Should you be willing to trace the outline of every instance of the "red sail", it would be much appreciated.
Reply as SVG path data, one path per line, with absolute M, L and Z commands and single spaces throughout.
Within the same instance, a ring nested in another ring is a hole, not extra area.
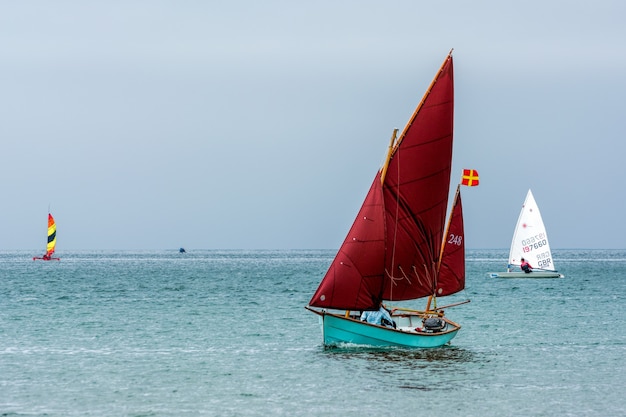
M 452 56 L 448 55 L 426 94 L 391 151 L 388 163 L 376 176 L 363 205 L 347 237 L 309 304 L 314 307 L 353 310 L 376 309 L 381 300 L 407 300 L 435 294 L 446 216 L 451 170 L 453 127 L 453 67 Z
M 459 187 L 457 187 L 451 213 L 449 226 L 445 238 L 438 278 L 436 296 L 444 296 L 453 294 L 464 289 L 465 285 L 465 242 L 462 205 L 460 191 Z
M 386 222 L 386 243 L 387 251 L 385 263 L 386 279 L 383 298 L 387 300 L 409 300 L 433 294 L 446 219 L 450 181 L 453 139 L 453 117 L 454 97 L 452 56 L 449 55 L 400 138 L 389 163 L 383 187 Z
M 326 274 L 309 304 L 316 307 L 361 310 L 378 308 L 382 291 L 385 243 L 384 238 L 384 226 L 380 172 L 374 180 L 363 204 L 345 240 Z

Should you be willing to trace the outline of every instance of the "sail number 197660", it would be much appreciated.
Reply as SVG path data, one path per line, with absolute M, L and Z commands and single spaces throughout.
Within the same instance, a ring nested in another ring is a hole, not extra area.
M 545 233 L 540 233 L 530 237 L 521 241 L 523 253 L 528 253 L 541 248 L 548 245 L 547 240 Z
M 547 240 L 543 239 L 545 240 L 538 241 L 532 244 L 526 245 L 522 247 L 523 252 L 527 253 L 537 249 L 539 249 L 546 245 L 547 245 Z

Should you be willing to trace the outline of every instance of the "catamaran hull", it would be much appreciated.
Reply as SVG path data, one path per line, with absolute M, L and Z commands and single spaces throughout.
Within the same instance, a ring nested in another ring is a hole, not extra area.
M 450 342 L 456 335 L 461 326 L 446 319 L 446 329 L 436 333 L 418 332 L 411 328 L 405 326 L 394 329 L 370 324 L 351 318 L 322 311 L 310 310 L 319 315 L 320 323 L 322 329 L 324 345 L 329 346 L 335 346 L 343 344 L 351 344 L 381 347 L 392 347 L 390 346 L 417 348 L 433 348 L 442 346 Z M 404 324 L 400 318 L 400 324 Z
M 541 271 L 534 271 L 530 273 L 520 272 L 491 272 L 487 274 L 488 277 L 495 278 L 533 278 L 537 279 L 544 278 L 564 278 L 564 275 L 557 272 Z

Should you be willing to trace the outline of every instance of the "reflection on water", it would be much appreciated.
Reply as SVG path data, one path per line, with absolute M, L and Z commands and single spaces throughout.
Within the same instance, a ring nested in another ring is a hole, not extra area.
M 452 346 L 445 346 L 438 348 L 418 349 L 396 348 L 392 347 L 386 348 L 364 347 L 352 345 L 343 345 L 338 347 L 325 347 L 324 350 L 328 357 L 336 359 L 355 359 L 382 362 L 385 363 L 397 363 L 408 366 L 415 366 L 418 368 L 422 366 L 432 366 L 433 362 L 444 366 L 447 363 L 453 363 L 472 362 L 474 359 L 474 354 L 468 350 Z
M 452 386 L 460 385 L 468 379 L 469 368 L 489 362 L 483 355 L 459 347 L 449 346 L 427 349 L 387 348 L 359 347 L 352 345 L 343 345 L 338 347 L 327 347 L 323 349 L 322 355 L 329 359 L 338 361 L 347 368 L 353 370 L 362 370 L 370 375 L 376 374 L 395 388 L 425 391 L 448 389 Z

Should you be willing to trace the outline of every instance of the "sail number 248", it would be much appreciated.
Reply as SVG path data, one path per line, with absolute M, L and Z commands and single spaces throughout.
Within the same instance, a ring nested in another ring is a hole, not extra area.
M 462 245 L 463 237 L 462 235 L 456 235 L 451 233 L 447 242 L 449 244 L 453 244 L 459 246 L 461 246 Z

